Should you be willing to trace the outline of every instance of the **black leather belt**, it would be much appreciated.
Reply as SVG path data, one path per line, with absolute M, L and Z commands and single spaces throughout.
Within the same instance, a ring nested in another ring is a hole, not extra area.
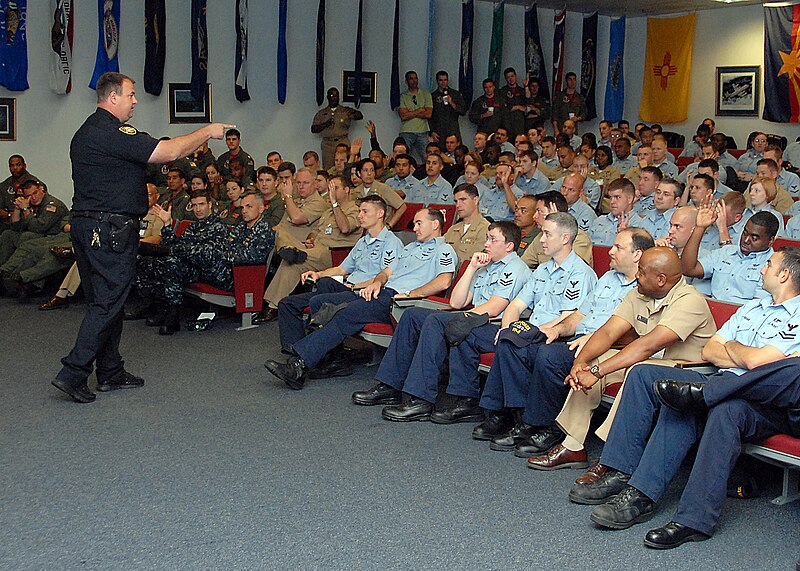
M 76 211 L 72 213 L 72 217 L 81 217 L 88 218 L 104 222 L 114 222 L 118 224 L 123 224 L 139 220 L 139 217 L 134 217 L 127 214 L 114 213 L 98 211 Z

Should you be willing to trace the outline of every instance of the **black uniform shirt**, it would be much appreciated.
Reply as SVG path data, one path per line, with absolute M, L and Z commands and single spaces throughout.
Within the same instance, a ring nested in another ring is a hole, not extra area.
M 99 107 L 95 113 L 89 116 L 73 137 L 70 149 L 74 187 L 73 211 L 98 211 L 125 214 L 138 217 L 144 216 L 149 211 L 146 184 L 146 169 L 149 158 L 159 142 L 149 135 L 121 122 L 111 113 Z

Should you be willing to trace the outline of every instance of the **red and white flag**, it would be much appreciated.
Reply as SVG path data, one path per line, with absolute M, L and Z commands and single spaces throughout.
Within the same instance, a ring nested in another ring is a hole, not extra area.
M 51 72 L 51 87 L 55 93 L 60 94 L 70 93 L 72 85 L 71 79 L 73 32 L 72 0 L 51 0 L 51 10 L 52 14 L 50 68 Z

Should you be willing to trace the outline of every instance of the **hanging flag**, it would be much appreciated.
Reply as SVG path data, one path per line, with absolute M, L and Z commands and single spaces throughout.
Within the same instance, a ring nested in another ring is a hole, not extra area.
M 147 93 L 158 96 L 162 92 L 166 50 L 166 21 L 165 0 L 145 0 L 145 55 L 144 78 L 144 88 Z
M 695 23 L 695 13 L 675 18 L 648 18 L 643 87 L 640 108 L 641 120 L 662 123 L 678 123 L 687 120 L 690 88 L 690 79 Z
M 555 12 L 554 17 L 553 57 L 553 98 L 563 90 L 564 52 L 565 27 L 566 17 L 566 7 L 560 12 Z
M 610 24 L 610 41 L 608 71 L 604 107 L 604 119 L 616 122 L 623 118 L 624 108 L 624 63 L 623 65 L 626 20 L 624 16 L 617 19 L 612 20 Z
M 356 108 L 360 107 L 361 97 L 361 91 L 363 66 L 362 51 L 362 27 L 363 5 L 363 0 L 359 0 L 357 26 L 357 30 L 355 51 L 354 74 L 354 104 Z
M 429 0 L 429 6 L 428 10 L 429 20 L 427 44 L 426 76 L 429 82 L 429 91 L 435 91 L 438 87 L 434 76 L 434 72 L 432 68 L 433 64 L 433 56 L 434 34 L 436 26 L 435 0 Z
M 51 30 L 51 41 L 52 51 L 50 55 L 51 87 L 56 94 L 65 94 L 71 92 L 71 78 L 73 33 L 72 0 L 51 0 L 51 11 L 53 15 L 53 20 Z
M 208 59 L 208 38 L 206 14 L 206 0 L 192 0 L 191 5 L 191 51 L 192 63 L 191 90 L 192 96 L 195 100 L 199 101 L 203 100 L 205 94 L 207 81 Z
M 250 100 L 250 97 L 247 86 L 247 63 L 248 41 L 248 26 L 249 22 L 248 9 L 248 0 L 237 0 L 235 17 L 236 33 L 235 77 L 235 96 L 238 101 L 242 102 Z
M 316 97 L 317 105 L 320 106 L 324 102 L 326 93 L 324 79 L 325 34 L 325 0 L 319 0 L 317 20 L 316 60 Z
M 764 7 L 765 43 L 764 59 L 765 75 L 764 85 L 765 95 L 765 104 L 762 118 L 769 121 L 798 123 L 800 116 L 800 35 L 798 31 L 800 24 L 800 5 L 773 8 Z
M 279 25 L 278 40 L 277 63 L 277 77 L 278 99 L 279 103 L 284 104 L 286 99 L 287 85 L 287 73 L 288 63 L 286 37 L 287 13 L 287 0 L 280 0 L 279 5 Z
M 491 39 L 487 77 L 493 79 L 496 85 L 499 83 L 502 67 L 503 36 L 505 0 L 494 1 Z
M 597 45 L 597 35 L 598 13 L 596 12 L 592 14 L 584 17 L 583 21 L 580 93 L 584 97 L 587 108 L 587 115 L 583 120 L 591 120 L 597 117 L 595 93 L 596 77 Z
M 474 0 L 462 0 L 462 15 L 461 44 L 459 68 L 459 80 L 458 89 L 462 94 L 468 106 L 471 104 L 473 93 L 473 72 L 472 51 L 474 16 Z
M 89 87 L 95 89 L 97 81 L 104 72 L 119 72 L 118 58 L 120 15 L 120 0 L 98 0 L 98 44 L 95 68 Z M 0 6 L 10 3 L 3 0 Z
M 400 104 L 400 82 L 399 59 L 399 22 L 400 0 L 395 0 L 394 22 L 393 29 L 392 59 L 390 85 L 390 105 L 392 109 L 397 109 Z
M 538 78 L 539 84 L 539 94 L 543 96 L 549 100 L 549 87 L 546 74 L 546 69 L 544 57 L 540 39 L 538 24 L 538 17 L 535 3 L 526 7 L 524 25 L 526 70 L 529 77 Z

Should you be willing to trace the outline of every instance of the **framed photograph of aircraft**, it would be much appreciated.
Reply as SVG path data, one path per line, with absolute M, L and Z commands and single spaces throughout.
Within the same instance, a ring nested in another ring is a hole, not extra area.
M 760 101 L 760 66 L 744 66 L 734 67 L 716 67 L 716 116 L 758 116 Z

